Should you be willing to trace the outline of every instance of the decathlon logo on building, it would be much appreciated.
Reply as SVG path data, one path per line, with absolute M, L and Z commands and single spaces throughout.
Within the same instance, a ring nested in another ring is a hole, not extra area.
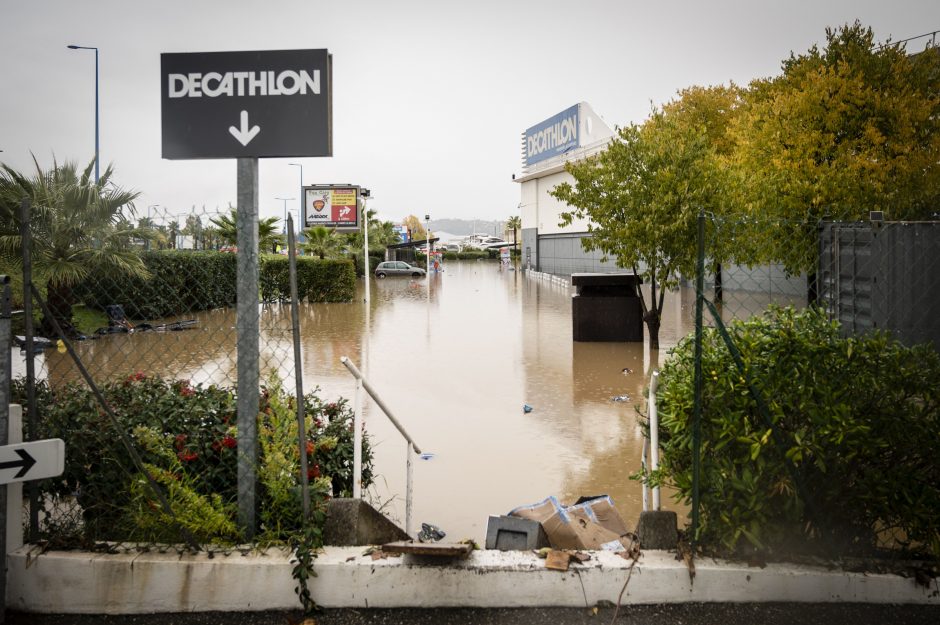
M 281 96 L 320 94 L 320 70 L 301 70 L 267 71 L 248 71 L 193 73 L 184 74 L 178 73 L 168 74 L 168 98 L 230 97 Z
M 574 105 L 568 109 L 528 129 L 525 134 L 525 163 L 530 165 L 564 153 L 579 146 L 579 105 Z

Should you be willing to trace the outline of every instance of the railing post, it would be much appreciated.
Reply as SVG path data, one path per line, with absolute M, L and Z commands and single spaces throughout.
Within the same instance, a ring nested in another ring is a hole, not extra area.
M 354 420 L 354 460 L 353 483 L 353 498 L 358 499 L 362 497 L 362 429 L 363 420 L 362 416 L 363 408 L 363 386 L 362 379 L 357 377 L 356 382 Z
M 407 469 L 406 488 L 405 532 L 411 537 L 415 536 L 413 524 L 413 459 L 415 452 L 414 445 L 409 441 L 407 447 L 407 454 L 406 465 Z
M 658 415 L 656 403 L 656 394 L 658 383 L 659 371 L 653 371 L 651 378 L 650 389 L 650 411 L 649 415 L 650 439 L 650 467 L 651 471 L 657 471 L 659 463 L 659 432 Z M 660 510 L 661 505 L 660 496 L 660 488 L 657 486 L 652 488 L 652 509 L 656 511 Z

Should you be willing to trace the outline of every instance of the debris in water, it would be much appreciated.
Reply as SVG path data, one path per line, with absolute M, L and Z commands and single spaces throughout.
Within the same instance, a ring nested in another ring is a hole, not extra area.
M 629 368 L 626 367 L 622 369 L 622 373 L 625 375 L 628 375 L 633 373 L 633 370 Z
M 417 537 L 419 541 L 423 543 L 430 542 L 436 542 L 442 540 L 446 535 L 446 533 L 438 527 L 427 523 L 421 523 L 422 528 Z
M 533 407 L 532 406 L 528 404 L 524 404 L 523 407 L 524 414 L 525 413 L 530 413 L 533 409 Z
M 615 402 L 625 402 L 630 401 L 630 397 L 627 395 L 621 395 L 613 397 L 610 399 Z

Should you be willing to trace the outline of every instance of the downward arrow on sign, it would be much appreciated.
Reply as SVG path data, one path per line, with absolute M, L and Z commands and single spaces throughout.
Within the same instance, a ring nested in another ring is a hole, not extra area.
M 229 131 L 243 146 L 247 146 L 260 131 L 260 127 L 256 125 L 249 129 L 248 112 L 243 110 L 240 115 L 240 121 L 241 127 L 230 126 Z

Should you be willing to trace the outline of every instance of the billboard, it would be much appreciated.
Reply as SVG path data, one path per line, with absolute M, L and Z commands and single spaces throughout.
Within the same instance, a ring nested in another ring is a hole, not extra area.
M 526 130 L 524 137 L 525 163 L 528 166 L 572 150 L 579 146 L 579 105 L 577 104 L 561 112 Z
M 166 159 L 293 157 L 332 156 L 332 96 L 331 55 L 324 49 L 284 50 L 161 54 L 161 92 L 162 156 Z
M 359 205 L 360 187 L 352 185 L 314 185 L 304 187 L 304 209 L 303 222 L 305 228 L 317 226 L 322 226 L 342 231 L 355 231 L 360 228 L 359 219 Z

